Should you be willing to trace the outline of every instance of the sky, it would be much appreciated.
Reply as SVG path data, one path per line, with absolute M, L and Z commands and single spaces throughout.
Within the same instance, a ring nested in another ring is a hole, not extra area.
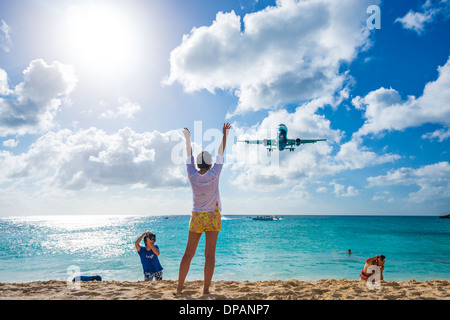
M 183 127 L 191 129 L 194 155 L 205 149 L 216 155 L 224 122 L 232 123 L 225 153 L 225 164 L 220 179 L 222 214 L 331 215 L 441 215 L 450 213 L 450 167 L 448 150 L 450 145 L 450 0 L 385 1 L 379 0 L 278 0 L 204 0 L 124 1 L 2 0 L 0 6 L 0 216 L 98 214 L 147 215 L 191 214 L 192 194 L 186 172 Z M 287 125 L 289 138 L 326 138 L 325 142 L 301 146 L 292 153 L 287 150 L 268 153 L 263 146 L 245 145 L 237 140 L 273 138 L 280 123 Z

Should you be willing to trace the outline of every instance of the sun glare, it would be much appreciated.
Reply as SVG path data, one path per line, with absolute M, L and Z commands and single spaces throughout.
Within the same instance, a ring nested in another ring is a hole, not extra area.
M 137 30 L 133 25 L 131 19 L 122 11 L 111 6 L 90 4 L 90 6 L 81 7 L 74 5 L 70 6 L 67 10 L 68 16 L 67 20 L 69 48 L 71 56 L 76 60 L 89 68 L 102 69 L 109 68 L 116 69 L 127 65 L 133 57 L 137 48 Z

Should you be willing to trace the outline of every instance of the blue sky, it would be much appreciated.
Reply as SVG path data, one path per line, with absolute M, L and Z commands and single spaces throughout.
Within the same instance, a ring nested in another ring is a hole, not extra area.
M 205 148 L 215 153 L 223 123 L 230 122 L 233 127 L 227 147 L 220 187 L 224 214 L 269 214 L 434 215 L 447 214 L 450 200 L 450 168 L 448 151 L 450 143 L 450 80 L 449 1 L 308 0 L 258 1 L 173 1 L 44 1 L 22 0 L 0 2 L 0 215 L 69 214 L 190 214 L 192 197 L 183 162 L 181 129 L 188 126 L 193 133 L 195 153 Z M 326 138 L 327 142 L 301 146 L 294 152 L 276 152 L 270 155 L 260 146 L 250 147 L 237 143 L 237 139 L 269 137 L 280 123 L 286 123 L 289 138 Z M 380 7 L 381 29 L 369 29 L 367 9 L 371 4 Z

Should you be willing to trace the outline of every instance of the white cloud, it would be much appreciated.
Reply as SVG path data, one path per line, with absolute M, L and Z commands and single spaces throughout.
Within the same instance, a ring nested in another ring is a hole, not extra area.
M 316 192 L 319 193 L 327 193 L 328 191 L 329 190 L 325 187 L 320 187 L 316 189 Z
M 367 178 L 370 187 L 394 185 L 416 185 L 421 188 L 417 191 L 409 194 L 409 200 L 415 203 L 419 203 L 431 200 L 446 198 L 450 198 L 450 164 L 447 162 L 440 162 L 435 164 L 423 166 L 417 169 L 403 167 L 399 169 L 389 171 L 386 175 Z
M 0 167 L 2 168 L 0 171 L 0 185 L 5 182 L 10 182 L 14 180 L 11 176 L 11 175 L 21 169 L 25 164 L 22 158 L 14 155 L 8 151 L 2 150 L 0 150 Z
M 6 53 L 10 52 L 10 48 L 12 47 L 12 42 L 10 34 L 11 32 L 11 27 L 3 20 L 1 20 L 0 31 L 0 46 L 3 50 Z
M 134 118 L 134 115 L 141 110 L 141 108 L 140 104 L 130 101 L 128 98 L 124 97 L 120 97 L 118 103 L 119 101 L 119 106 L 114 110 L 109 109 L 105 112 L 100 115 L 101 118 L 119 118 L 124 117 L 130 119 Z
M 336 171 L 344 170 L 349 169 L 361 169 L 368 166 L 380 164 L 385 163 L 393 162 L 401 158 L 400 156 L 395 154 L 390 154 L 390 153 L 379 155 L 365 147 L 361 145 L 361 141 L 358 139 L 352 140 L 341 145 L 339 150 L 334 159 L 335 163 Z M 340 170 L 336 169 L 340 168 Z
M 390 192 L 388 191 L 382 191 L 373 196 L 372 199 L 374 201 L 384 201 L 390 203 L 394 202 L 395 201 L 394 197 L 390 196 Z
M 5 70 L 1 69 L 0 70 L 0 96 L 5 96 L 10 94 L 11 92 L 10 88 L 9 90 L 8 79 L 7 74 Z
M 448 127 L 444 129 L 439 129 L 434 131 L 434 132 L 427 133 L 423 135 L 422 134 L 422 139 L 427 139 L 431 140 L 438 139 L 439 142 L 442 142 L 450 137 L 450 128 Z
M 41 59 L 37 59 L 32 61 L 24 72 L 24 81 L 19 84 L 12 91 L 5 87 L 5 76 L 0 75 L 0 85 L 3 91 L 8 90 L 9 96 L 5 98 L 0 98 L 0 136 L 5 136 L 11 134 L 40 133 L 53 127 L 56 114 L 63 101 L 73 90 L 77 82 L 73 68 L 55 61 L 50 65 Z
M 396 90 L 392 89 L 381 88 L 371 92 L 363 98 L 358 97 L 352 101 L 357 109 L 364 109 L 364 116 L 366 120 L 364 124 L 355 135 L 360 136 L 371 134 L 377 134 L 384 131 L 401 130 L 411 127 L 415 127 L 427 123 L 434 123 L 446 125 L 450 125 L 450 83 L 450 58 L 444 66 L 438 67 L 439 75 L 436 81 L 427 83 L 420 98 L 409 96 L 406 100 L 402 100 L 401 96 Z
M 181 187 L 188 185 L 184 166 L 174 164 L 171 153 L 181 137 L 176 131 L 162 133 L 155 131 L 151 132 L 137 133 L 128 128 L 121 129 L 116 133 L 110 134 L 95 128 L 90 129 L 73 132 L 67 129 L 56 132 L 48 132 L 31 145 L 28 152 L 17 155 L 13 155 L 5 150 L 0 153 L 0 162 L 2 169 L 2 174 L 0 182 L 8 182 L 26 179 L 36 179 L 42 183 L 64 189 L 75 190 L 86 188 L 90 185 L 105 186 L 142 185 L 151 189 Z
M 450 9 L 450 2 L 447 0 L 439 0 L 435 1 L 427 0 L 421 7 L 421 12 L 415 12 L 411 9 L 403 18 L 398 18 L 394 21 L 402 24 L 403 28 L 411 30 L 416 32 L 419 34 L 424 33 L 426 25 L 433 22 L 436 18 L 438 16 L 442 14 L 446 18 L 448 14 Z
M 432 11 L 427 11 L 423 13 L 419 12 L 417 12 L 409 11 L 404 17 L 396 19 L 396 22 L 400 22 L 403 26 L 403 28 L 408 29 L 415 31 L 419 34 L 423 32 L 425 24 L 431 22 L 436 12 Z
M 334 191 L 333 192 L 336 196 L 341 197 L 353 197 L 359 195 L 359 191 L 352 186 L 348 186 L 347 188 L 343 185 L 339 184 L 335 182 L 331 182 L 330 185 L 332 185 L 334 187 Z
M 19 141 L 12 139 L 8 139 L 3 142 L 3 146 L 9 148 L 13 148 L 17 146 L 19 142 Z
M 268 7 L 263 10 L 245 15 L 241 22 L 241 18 L 234 13 L 218 13 L 212 25 L 192 29 L 189 35 L 184 36 L 181 44 L 171 52 L 170 60 L 171 66 L 170 75 L 164 82 L 169 85 L 178 82 L 189 92 L 205 89 L 213 93 L 216 89 L 230 90 L 240 98 L 235 113 L 274 107 L 291 102 L 303 102 L 326 96 L 332 96 L 341 89 L 347 76 L 345 72 L 339 72 L 342 62 L 352 61 L 358 52 L 369 45 L 366 8 L 374 1 L 353 0 L 344 2 L 331 0 L 306 1 L 278 0 L 276 6 Z

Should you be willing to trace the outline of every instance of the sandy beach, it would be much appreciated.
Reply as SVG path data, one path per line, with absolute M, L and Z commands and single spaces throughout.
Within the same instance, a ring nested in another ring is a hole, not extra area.
M 335 280 L 301 281 L 296 280 L 282 281 L 257 281 L 253 282 L 245 281 L 241 282 L 233 281 L 213 281 L 210 295 L 202 295 L 202 281 L 189 281 L 185 283 L 184 293 L 178 296 L 174 295 L 177 282 L 172 280 L 155 282 L 120 282 L 116 281 L 86 282 L 80 283 L 79 288 L 70 288 L 65 281 L 43 281 L 24 283 L 0 283 L 0 300 L 145 300 L 300 300 L 450 300 L 450 280 L 440 280 L 419 282 L 414 280 L 404 281 L 381 281 L 381 289 L 369 289 L 365 282 L 353 280 Z

